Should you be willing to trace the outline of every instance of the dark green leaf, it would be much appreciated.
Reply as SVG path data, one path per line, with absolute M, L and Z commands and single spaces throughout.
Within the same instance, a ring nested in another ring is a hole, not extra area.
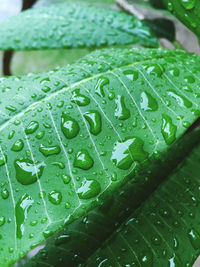
M 0 180 L 3 190 L 8 190 L 8 196 L 0 198 L 1 208 L 1 221 L 0 258 L 2 267 L 14 262 L 66 225 L 85 214 L 94 207 L 99 205 L 136 175 L 139 168 L 149 171 L 150 161 L 153 162 L 174 143 L 199 116 L 199 70 L 200 62 L 199 57 L 179 51 L 126 49 L 109 49 L 95 52 L 87 56 L 73 65 L 60 68 L 46 73 L 0 79 L 0 145 L 1 149 L 0 166 Z M 150 189 L 157 183 L 149 177 Z M 139 188 L 133 184 L 133 188 Z
M 170 176 L 151 196 L 123 225 L 102 248 L 93 255 L 88 262 L 87 266 L 115 266 L 145 266 L 192 266 L 194 262 L 200 253 L 200 228 L 199 224 L 200 220 L 199 207 L 199 203 L 200 199 L 199 195 L 200 183 L 199 169 L 200 155 L 200 145 L 192 151 L 192 152 L 177 168 Z
M 145 46 L 154 47 L 158 46 L 158 41 L 147 26 L 146 26 L 139 20 L 122 12 L 86 5 L 70 4 L 66 4 L 51 5 L 39 8 L 35 8 L 21 13 L 6 20 L 0 26 L 0 50 L 23 50 L 40 49 L 59 48 L 82 47 L 92 47 L 109 45 L 137 43 Z

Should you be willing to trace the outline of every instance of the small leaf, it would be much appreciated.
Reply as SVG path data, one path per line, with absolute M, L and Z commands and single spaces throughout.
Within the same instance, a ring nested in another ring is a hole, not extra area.
M 143 24 L 143 22 L 122 12 L 112 10 L 88 5 L 69 4 L 59 4 L 36 8 L 23 12 L 4 21 L 0 26 L 0 50 L 31 50 L 57 48 L 86 47 L 92 47 L 109 45 L 137 43 L 145 46 L 154 47 L 158 47 L 158 42 L 156 38 L 149 28 Z

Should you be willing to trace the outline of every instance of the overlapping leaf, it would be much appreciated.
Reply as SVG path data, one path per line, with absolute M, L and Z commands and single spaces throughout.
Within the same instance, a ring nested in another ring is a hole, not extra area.
M 200 61 L 198 57 L 179 51 L 124 49 L 109 49 L 96 52 L 84 58 L 73 65 L 42 74 L 34 74 L 23 77 L 0 78 L 0 145 L 1 149 L 0 166 L 1 198 L 0 231 L 0 257 L 2 266 L 6 266 L 14 262 L 40 243 L 44 242 L 48 237 L 104 201 L 127 181 L 134 177 L 139 166 L 144 166 L 148 172 L 149 161 L 159 157 L 160 153 L 167 151 L 169 146 L 178 139 L 195 120 L 199 115 L 199 73 Z M 150 178 L 148 182 L 150 189 L 155 181 Z
M 158 47 L 158 42 L 156 38 L 149 28 L 143 24 L 140 20 L 121 12 L 92 6 L 67 3 L 47 6 L 39 8 L 35 8 L 21 13 L 6 20 L 0 26 L 0 36 L 4 36 L 0 40 L 0 50 L 25 50 L 38 49 L 59 48 L 82 47 L 92 47 L 110 45 L 135 43 L 150 47 Z

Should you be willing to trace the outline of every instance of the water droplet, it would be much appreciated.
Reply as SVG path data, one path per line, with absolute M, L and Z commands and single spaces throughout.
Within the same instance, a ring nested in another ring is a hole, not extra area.
M 86 177 L 82 183 L 81 187 L 77 190 L 77 193 L 80 199 L 89 199 L 95 197 L 100 193 L 101 189 L 99 182 L 95 180 L 87 180 Z
M 109 79 L 107 77 L 103 77 L 103 76 L 99 78 L 97 82 L 97 84 L 95 88 L 95 92 L 98 96 L 102 97 L 106 96 L 105 95 L 103 88 L 105 85 L 109 84 Z
M 7 199 L 9 196 L 9 190 L 8 192 L 7 188 L 3 188 L 1 191 L 1 195 L 3 199 Z
M 61 169 L 64 169 L 65 168 L 65 164 L 62 162 L 54 162 L 51 164 L 57 166 Z
M 143 149 L 144 142 L 140 138 L 136 137 L 132 137 L 132 138 L 125 139 L 124 141 L 118 141 L 114 146 L 114 148 L 112 154 L 112 158 L 111 158 L 113 162 L 118 168 L 126 170 L 127 169 L 129 169 L 134 161 L 140 161 L 140 162 L 146 159 L 148 154 Z
M 186 10 L 190 10 L 194 8 L 195 6 L 195 0 L 180 0 L 180 1 L 182 5 Z
M 180 259 L 176 256 L 175 255 L 169 259 L 168 260 L 168 267 L 176 267 L 183 266 L 182 261 L 181 263 Z
M 4 216 L 0 216 L 0 226 L 4 225 L 5 221 L 5 217 Z
M 174 8 L 172 2 L 168 2 L 167 4 L 168 10 L 172 12 Z
M 20 139 L 16 141 L 13 145 L 11 149 L 13 151 L 17 152 L 22 150 L 24 146 L 24 144 L 23 140 Z
M 116 106 L 115 113 L 115 117 L 120 120 L 125 120 L 129 118 L 130 116 L 130 110 L 126 108 L 126 106 L 124 102 L 124 97 L 119 95 L 118 94 L 116 101 L 115 99 Z
M 148 64 L 144 64 L 143 67 L 146 71 L 147 73 L 157 77 L 161 77 L 161 74 L 162 76 L 164 70 L 163 67 L 157 64 L 147 63 Z
M 24 194 L 19 200 L 16 205 L 15 210 L 16 221 L 17 227 L 16 232 L 17 238 L 19 238 L 21 239 L 24 233 L 25 227 L 24 229 L 24 224 L 28 217 L 28 212 L 31 206 L 33 205 L 34 201 L 28 194 Z
M 143 252 L 140 258 L 140 262 L 142 263 L 142 267 L 153 267 L 153 255 L 151 251 L 146 251 L 144 252 Z
M 199 233 L 195 230 L 194 229 L 190 229 L 188 232 L 189 238 L 192 245 L 194 249 L 199 249 L 200 245 L 200 237 Z
M 58 205 L 60 204 L 62 200 L 62 196 L 61 192 L 54 190 L 50 192 L 48 196 L 49 200 L 52 204 Z
M 94 135 L 98 135 L 101 131 L 102 124 L 101 120 L 101 116 L 99 112 L 95 110 L 91 110 L 89 111 L 84 114 L 84 118 L 88 121 L 90 128 L 90 132 Z
M 3 166 L 7 161 L 7 156 L 5 155 L 0 154 L 0 166 Z
M 70 182 L 71 178 L 69 175 L 64 175 L 63 173 L 62 178 L 63 182 L 66 184 L 68 184 Z
M 42 143 L 39 148 L 39 150 L 43 155 L 47 157 L 52 155 L 59 154 L 61 150 L 59 146 L 58 145 L 52 146 L 44 146 Z
M 19 182 L 24 185 L 29 185 L 35 182 L 41 177 L 45 166 L 44 162 L 40 163 L 35 163 L 32 161 L 28 159 L 25 159 L 21 160 L 16 160 L 14 163 L 14 164 L 16 171 L 16 178 L 18 181 Z
M 66 138 L 71 139 L 77 136 L 80 130 L 80 128 L 76 120 L 69 116 L 64 113 L 63 112 L 61 119 L 61 127 L 62 131 Z
M 158 109 L 158 105 L 156 101 L 150 94 L 146 92 L 142 92 L 141 95 L 141 104 L 140 102 L 141 109 L 145 110 L 146 111 L 156 111 Z
M 82 149 L 76 154 L 74 162 L 74 167 L 76 167 L 80 168 L 84 170 L 88 170 L 89 169 L 93 166 L 94 162 L 90 155 L 89 154 L 87 150 L 83 149 Z
M 138 71 L 130 70 L 126 70 L 124 71 L 123 72 L 123 73 L 128 79 L 132 81 L 136 81 L 138 78 Z
M 26 128 L 25 131 L 26 134 L 31 134 L 35 132 L 39 127 L 39 123 L 36 121 L 31 121 Z
M 192 102 L 191 102 L 186 98 L 180 94 L 176 92 L 171 90 L 171 91 L 168 92 L 168 96 L 169 95 L 175 99 L 180 107 L 184 107 L 189 108 L 192 106 Z
M 179 76 L 180 72 L 178 68 L 177 68 L 174 67 L 170 68 L 169 72 L 172 76 L 177 77 Z
M 90 103 L 90 99 L 84 95 L 80 93 L 80 89 L 75 89 L 72 94 L 72 102 L 80 106 L 85 106 L 89 104 Z
M 161 131 L 165 141 L 167 145 L 170 145 L 175 140 L 176 136 L 177 127 L 172 123 L 172 119 L 167 115 L 163 114 L 162 117 L 162 124 Z

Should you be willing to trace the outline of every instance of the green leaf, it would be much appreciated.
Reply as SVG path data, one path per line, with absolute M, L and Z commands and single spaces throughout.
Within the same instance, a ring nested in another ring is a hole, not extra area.
M 87 47 L 92 47 L 110 45 L 117 45 L 135 43 L 151 47 L 158 47 L 158 42 L 156 38 L 149 28 L 147 27 L 139 20 L 122 12 L 86 5 L 71 4 L 63 4 L 51 5 L 39 8 L 35 8 L 21 13 L 8 19 L 0 24 L 0 50 L 30 50 L 56 48 Z M 13 25 L 15 26 L 13 31 Z
M 200 146 L 198 146 L 192 152 L 176 169 L 170 176 L 151 196 L 137 211 L 132 214 L 129 218 L 103 247 L 96 252 L 87 262 L 87 266 L 99 266 L 100 262 L 102 266 L 124 266 L 128 265 L 139 266 L 192 266 L 194 262 L 200 253 L 200 228 L 199 223 L 200 219 L 199 208 L 199 192 L 200 180 L 199 176 Z
M 200 1 L 198 0 L 172 0 L 174 1 L 168 0 L 163 0 L 163 2 L 166 7 L 171 12 L 185 25 L 198 36 L 199 39 L 200 37 L 200 29 L 199 25 L 200 17 Z
M 0 258 L 2 267 L 13 263 L 33 248 L 45 241 L 48 237 L 97 206 L 103 203 L 129 180 L 135 177 L 140 168 L 148 172 L 150 163 L 168 150 L 169 146 L 182 136 L 186 129 L 199 117 L 199 70 L 200 62 L 199 57 L 179 51 L 127 49 L 109 49 L 94 52 L 73 65 L 55 69 L 47 73 L 5 78 L 0 78 L 0 137 L 1 156 L 0 161 L 0 180 L 3 191 L 8 191 L 8 196 L 0 198 L 1 208 L 1 221 Z M 149 188 L 146 193 L 152 189 L 157 182 L 149 176 Z M 138 189 L 136 182 L 132 187 Z

